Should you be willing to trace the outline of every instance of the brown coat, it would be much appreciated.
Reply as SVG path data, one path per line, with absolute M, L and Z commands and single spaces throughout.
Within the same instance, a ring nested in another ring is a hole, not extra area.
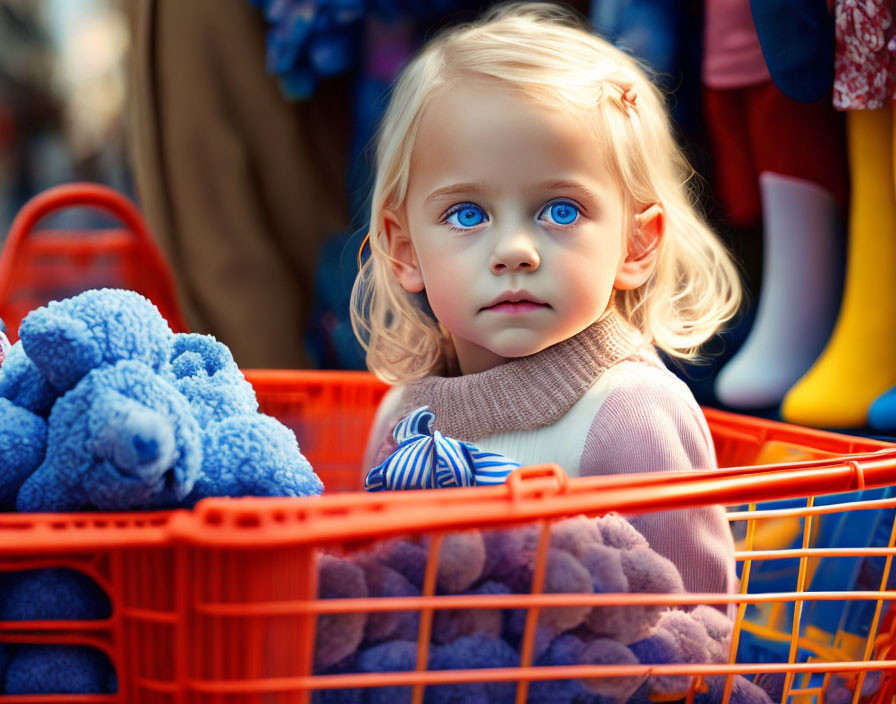
M 292 368 L 312 366 L 303 341 L 310 310 L 314 272 L 320 246 L 328 236 L 348 226 L 345 174 L 351 125 L 349 82 L 340 78 L 322 83 L 312 101 L 288 102 L 280 92 L 276 79 L 265 72 L 264 20 L 260 11 L 245 0 L 128 0 L 134 49 L 130 68 L 129 138 L 140 204 L 151 229 L 173 266 L 181 300 L 191 330 L 213 334 L 230 347 L 240 366 Z

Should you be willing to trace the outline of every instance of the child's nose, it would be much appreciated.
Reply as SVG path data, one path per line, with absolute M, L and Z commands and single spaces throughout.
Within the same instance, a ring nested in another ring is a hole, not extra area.
M 508 271 L 513 272 L 532 272 L 538 269 L 540 262 L 539 252 L 531 235 L 523 230 L 518 230 L 500 237 L 492 252 L 490 260 L 490 268 L 493 273 L 500 274 Z

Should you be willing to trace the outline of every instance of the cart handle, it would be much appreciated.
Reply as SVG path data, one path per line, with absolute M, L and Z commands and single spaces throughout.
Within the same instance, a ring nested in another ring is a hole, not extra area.
M 565 494 L 568 490 L 568 475 L 557 465 L 552 463 L 544 465 L 524 466 L 515 470 L 510 474 L 505 482 L 514 501 L 516 501 L 534 493 L 547 491 L 551 494 Z M 538 482 L 542 479 L 554 480 L 545 487 L 545 482 Z
M 161 282 L 172 298 L 167 307 L 172 320 L 167 321 L 172 327 L 182 330 L 188 329 L 177 304 L 173 277 L 169 265 L 152 237 L 142 216 L 134 203 L 117 191 L 102 184 L 86 182 L 73 182 L 52 187 L 32 197 L 19 211 L 12 224 L 0 255 L 0 302 L 7 302 L 10 295 L 11 275 L 24 241 L 40 220 L 53 213 L 70 207 L 88 207 L 108 213 L 117 218 L 134 237 L 148 266 L 155 270 Z

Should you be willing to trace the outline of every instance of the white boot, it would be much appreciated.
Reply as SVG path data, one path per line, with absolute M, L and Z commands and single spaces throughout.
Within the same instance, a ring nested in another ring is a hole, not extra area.
M 787 392 L 812 365 L 825 347 L 833 328 L 841 299 L 843 227 L 835 199 L 822 187 L 814 183 L 769 172 L 760 174 L 764 237 L 763 274 L 756 318 L 745 344 L 722 370 L 716 380 L 715 388 L 718 399 L 729 406 L 739 408 L 760 408 L 778 405 Z

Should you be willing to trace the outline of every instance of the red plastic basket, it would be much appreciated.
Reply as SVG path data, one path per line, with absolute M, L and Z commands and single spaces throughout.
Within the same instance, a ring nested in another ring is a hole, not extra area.
M 142 294 L 154 302 L 176 333 L 188 330 L 178 304 L 170 268 L 151 236 L 137 208 L 124 196 L 104 185 L 88 183 L 71 183 L 51 188 L 37 195 L 24 205 L 13 222 L 0 255 L 0 316 L 6 324 L 8 337 L 15 342 L 20 321 L 31 310 L 54 300 L 65 298 L 89 289 L 106 287 L 130 289 Z M 34 229 L 42 219 L 55 212 L 71 207 L 89 207 L 112 215 L 121 221 L 123 228 L 103 230 L 66 231 Z
M 0 516 L 0 571 L 56 566 L 83 570 L 107 592 L 113 605 L 111 618 L 95 622 L 0 622 L 0 641 L 83 644 L 106 652 L 118 672 L 118 695 L 0 696 L 0 702 L 64 702 L 195 703 L 308 702 L 311 689 L 403 685 L 414 687 L 414 702 L 422 701 L 425 684 L 508 679 L 518 683 L 518 702 L 525 702 L 527 682 L 539 679 L 659 672 L 694 674 L 690 698 L 699 690 L 699 675 L 775 671 L 791 673 L 892 670 L 896 663 L 872 649 L 862 662 L 655 666 L 539 668 L 526 661 L 510 670 L 426 671 L 426 646 L 434 610 L 446 608 L 527 608 L 535 619 L 540 608 L 579 603 L 632 603 L 632 598 L 670 604 L 768 600 L 799 602 L 821 598 L 807 592 L 755 596 L 538 594 L 491 596 L 435 596 L 433 579 L 437 548 L 431 547 L 427 582 L 422 597 L 342 600 L 316 600 L 315 555 L 322 549 L 350 552 L 399 535 L 429 535 L 435 547 L 446 533 L 468 529 L 499 528 L 534 521 L 545 527 L 565 516 L 621 511 L 633 513 L 716 503 L 740 505 L 786 497 L 814 496 L 896 484 L 896 446 L 708 410 L 707 415 L 723 468 L 715 472 L 569 479 L 554 466 L 522 468 L 502 487 L 370 494 L 347 491 L 361 482 L 360 458 L 376 405 L 385 387 L 366 373 L 249 371 L 247 377 L 257 389 L 262 408 L 279 416 L 300 434 L 306 452 L 329 488 L 323 497 L 303 499 L 210 499 L 188 512 Z M 322 614 L 361 610 L 421 611 L 419 671 L 389 674 L 312 676 L 311 664 L 316 618 Z M 737 556 L 745 565 L 770 556 L 748 547 Z M 754 463 L 784 453 L 793 461 L 762 466 Z M 882 600 L 890 597 L 882 590 L 847 597 Z M 739 519 L 755 525 L 756 517 L 741 512 Z M 877 619 L 868 642 L 881 635 Z M 856 505 L 828 510 L 859 510 Z M 896 553 L 892 543 L 883 553 Z

